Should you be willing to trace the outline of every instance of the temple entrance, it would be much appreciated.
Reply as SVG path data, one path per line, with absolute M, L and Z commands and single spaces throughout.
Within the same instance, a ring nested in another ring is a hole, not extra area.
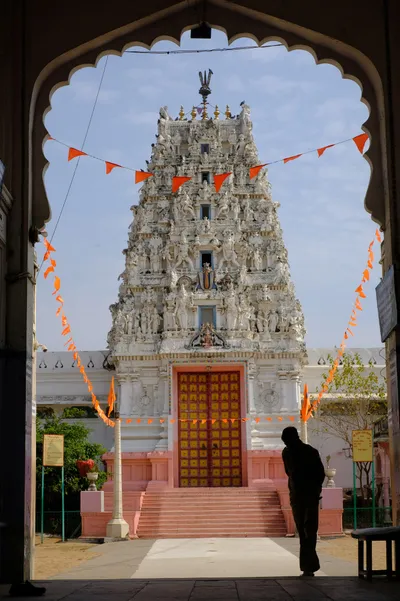
M 240 389 L 240 371 L 231 371 L 227 372 L 199 373 L 178 373 L 179 459 L 179 487 L 240 487 L 242 483 Z

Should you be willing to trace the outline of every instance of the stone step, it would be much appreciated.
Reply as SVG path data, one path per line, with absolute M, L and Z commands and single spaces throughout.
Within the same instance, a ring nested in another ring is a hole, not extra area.
M 167 531 L 163 529 L 161 530 L 157 530 L 142 532 L 138 531 L 138 537 L 144 539 L 164 539 L 177 538 L 181 539 L 194 538 L 272 538 L 280 538 L 285 537 L 287 533 L 286 529 L 276 530 L 245 530 L 223 530 L 221 529 L 213 531 L 204 529 L 198 530 Z

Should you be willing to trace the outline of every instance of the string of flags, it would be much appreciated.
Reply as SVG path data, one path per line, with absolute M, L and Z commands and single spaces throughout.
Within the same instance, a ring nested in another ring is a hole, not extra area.
M 300 413 L 300 418 L 302 422 L 307 422 L 309 418 L 313 416 L 321 401 L 323 396 L 329 389 L 329 387 L 333 380 L 336 372 L 340 364 L 341 358 L 345 352 L 346 342 L 350 336 L 354 336 L 353 328 L 357 326 L 357 315 L 362 309 L 361 299 L 365 299 L 366 295 L 362 286 L 370 280 L 370 272 L 373 268 L 374 257 L 373 248 L 376 239 L 379 244 L 382 240 L 379 230 L 376 229 L 374 238 L 370 243 L 368 249 L 368 259 L 359 285 L 355 290 L 356 298 L 352 308 L 351 314 L 335 359 L 331 368 L 320 390 L 316 399 L 310 402 L 307 385 L 305 383 L 302 406 Z
M 364 133 L 351 138 L 308 151 L 273 161 L 257 165 L 249 168 L 249 178 L 252 179 L 265 167 L 273 164 L 282 163 L 286 164 L 299 158 L 304 155 L 316 152 L 319 158 L 329 149 L 335 146 L 352 141 L 356 146 L 360 153 L 363 154 L 365 145 L 368 139 L 368 134 Z M 131 171 L 135 173 L 135 183 L 138 184 L 153 176 L 153 173 L 135 169 L 103 159 L 79 149 L 69 146 L 63 142 L 49 135 L 47 139 L 58 143 L 68 148 L 68 162 L 79 157 L 89 157 L 100 161 L 105 164 L 105 174 L 110 174 L 114 169 L 118 168 Z M 171 188 L 172 193 L 176 193 L 181 186 L 193 178 L 184 176 L 172 176 Z M 224 182 L 232 172 L 225 172 L 220 174 L 214 174 L 214 180 L 215 192 L 219 192 Z

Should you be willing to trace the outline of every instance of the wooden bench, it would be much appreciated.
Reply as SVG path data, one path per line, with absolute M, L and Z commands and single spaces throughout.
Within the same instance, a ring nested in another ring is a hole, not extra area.
M 355 530 L 351 534 L 352 537 L 358 540 L 358 574 L 359 578 L 365 578 L 370 581 L 373 575 L 386 575 L 390 580 L 394 575 L 396 579 L 400 579 L 400 527 L 384 527 L 382 528 L 371 528 Z M 386 570 L 372 570 L 372 541 L 386 541 Z M 395 567 L 393 571 L 392 545 L 393 541 L 395 549 Z M 364 568 L 364 541 L 366 545 L 366 568 Z

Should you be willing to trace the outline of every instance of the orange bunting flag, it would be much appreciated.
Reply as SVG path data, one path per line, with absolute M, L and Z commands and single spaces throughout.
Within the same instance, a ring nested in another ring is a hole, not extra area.
M 62 297 L 60 296 L 62 295 L 58 295 L 55 300 L 60 303 L 63 304 L 64 304 L 64 301 Z
M 248 418 L 242 418 L 243 423 L 244 422 L 246 422 L 250 419 Z
M 149 418 L 147 421 L 148 425 L 149 424 L 153 423 L 153 419 Z
M 192 179 L 191 177 L 181 176 L 174 176 L 172 179 L 172 192 L 175 193 L 183 184 Z
M 347 339 L 348 339 L 348 335 L 346 331 L 344 334 L 344 338 Z
M 165 419 L 164 418 L 160 418 L 159 420 L 161 424 L 165 422 Z
M 225 173 L 214 175 L 214 184 L 216 192 L 218 193 L 225 180 L 233 173 L 231 172 L 225 172 Z
M 363 293 L 363 290 L 362 285 L 360 285 L 355 289 L 355 293 L 356 291 L 359 295 L 362 291 Z
M 139 417 L 136 421 L 138 424 L 141 423 L 141 419 Z
M 258 417 L 256 417 L 255 420 L 256 423 L 259 423 L 260 422 L 260 418 Z
M 236 418 L 231 418 L 230 420 L 232 424 L 234 424 L 236 420 Z
M 354 334 L 350 328 L 347 328 L 347 330 L 345 330 L 351 334 L 351 336 L 354 336 Z
M 225 418 L 223 418 L 222 421 L 224 423 L 228 423 L 228 420 Z
M 91 392 L 93 391 L 93 386 L 89 380 L 88 382 L 88 391 Z
M 56 252 L 56 249 L 48 242 L 46 238 L 43 238 L 43 242 L 48 252 Z M 45 260 L 47 260 L 46 258 Z
M 266 420 L 268 421 L 272 421 L 272 418 L 271 417 L 267 417 Z
M 78 358 L 78 352 L 74 352 L 73 357 L 73 358 L 75 362 Z
M 296 155 L 289 157 L 283 159 L 283 162 L 286 163 L 294 160 L 302 156 L 302 154 L 297 154 L 299 155 Z
M 289 420 L 293 422 L 294 420 L 295 422 L 295 420 L 294 416 L 289 416 Z
M 154 174 L 148 172 L 140 171 L 135 171 L 135 182 L 136 184 L 141 182 L 144 181 L 150 177 L 152 177 Z
M 52 272 L 54 272 L 54 267 L 52 266 L 50 266 L 45 270 L 44 275 L 43 273 L 45 279 L 47 279 L 48 275 Z
M 365 269 L 363 273 L 363 277 L 365 278 L 365 281 L 369 281 L 370 277 L 370 274 L 368 269 Z
M 113 411 L 116 398 L 114 384 L 114 377 L 113 375 L 111 381 L 109 391 L 107 405 L 108 403 L 108 414 L 107 412 L 108 418 L 112 412 Z
M 357 147 L 360 153 L 363 154 L 364 147 L 368 139 L 368 134 L 364 133 L 365 134 L 361 134 L 353 138 L 353 140 Z
M 249 176 L 250 180 L 253 178 L 258 175 L 258 174 L 262 168 L 268 165 L 268 163 L 266 163 L 264 164 L 255 166 L 249 169 Z
M 46 262 L 50 257 L 50 253 L 51 255 L 50 251 L 46 251 L 43 257 L 43 262 Z
M 318 157 L 321 157 L 326 150 L 330 148 L 335 146 L 335 144 L 331 144 L 321 148 L 317 149 Z
M 193 425 L 197 424 L 198 420 L 197 419 L 193 419 L 192 422 Z
M 369 259 L 372 263 L 374 260 L 374 254 L 372 250 L 369 250 Z
M 128 424 L 132 422 L 132 420 L 133 419 L 129 418 L 127 419 L 126 420 L 127 425 Z
M 60 314 L 62 309 L 62 308 L 63 307 L 59 307 L 57 310 L 55 315 L 56 315 L 57 318 Z
M 176 420 L 175 419 L 171 419 L 170 422 L 171 424 L 175 424 L 176 422 Z
M 280 416 L 277 417 L 278 421 L 283 421 L 283 418 Z
M 50 262 L 53 267 L 56 267 L 57 264 L 55 260 L 54 259 L 50 259 Z
M 350 326 L 356 327 L 357 325 L 358 324 L 354 321 L 351 321 L 351 320 L 348 322 Z
M 301 409 L 301 418 L 303 422 L 307 421 L 307 416 L 309 412 L 310 408 L 309 396 L 308 391 L 308 386 L 305 382 L 304 386 L 303 395 L 303 401 Z
M 376 229 L 375 236 L 378 242 L 380 243 L 382 240 L 380 233 L 378 229 Z
M 67 317 L 64 315 L 62 315 L 62 325 L 65 326 L 68 324 Z
M 106 161 L 105 160 L 106 174 L 108 174 L 115 168 L 121 168 L 121 165 L 113 163 Z
M 72 342 L 73 340 L 73 339 L 71 336 L 66 343 L 63 345 L 66 346 Z
M 372 269 L 373 268 L 373 264 L 371 260 L 368 260 L 367 264 L 368 268 Z
M 63 329 L 62 334 L 62 336 L 65 336 L 71 332 L 70 326 L 68 325 Z
M 75 148 L 70 147 L 69 150 L 68 157 L 68 161 L 70 161 L 75 158 L 78 157 L 83 156 L 87 156 L 87 153 L 84 152 Z
M 74 344 L 70 344 L 67 350 L 70 351 L 72 351 L 76 349 L 76 345 Z
M 54 290 L 52 294 L 53 295 L 57 294 L 61 286 L 61 281 L 59 277 L 57 276 L 55 276 L 54 281 Z
M 361 311 L 363 310 L 361 305 L 358 299 L 358 297 L 355 302 L 355 306 L 357 310 Z
M 216 419 L 212 419 L 211 421 L 213 425 L 214 424 L 216 423 Z

